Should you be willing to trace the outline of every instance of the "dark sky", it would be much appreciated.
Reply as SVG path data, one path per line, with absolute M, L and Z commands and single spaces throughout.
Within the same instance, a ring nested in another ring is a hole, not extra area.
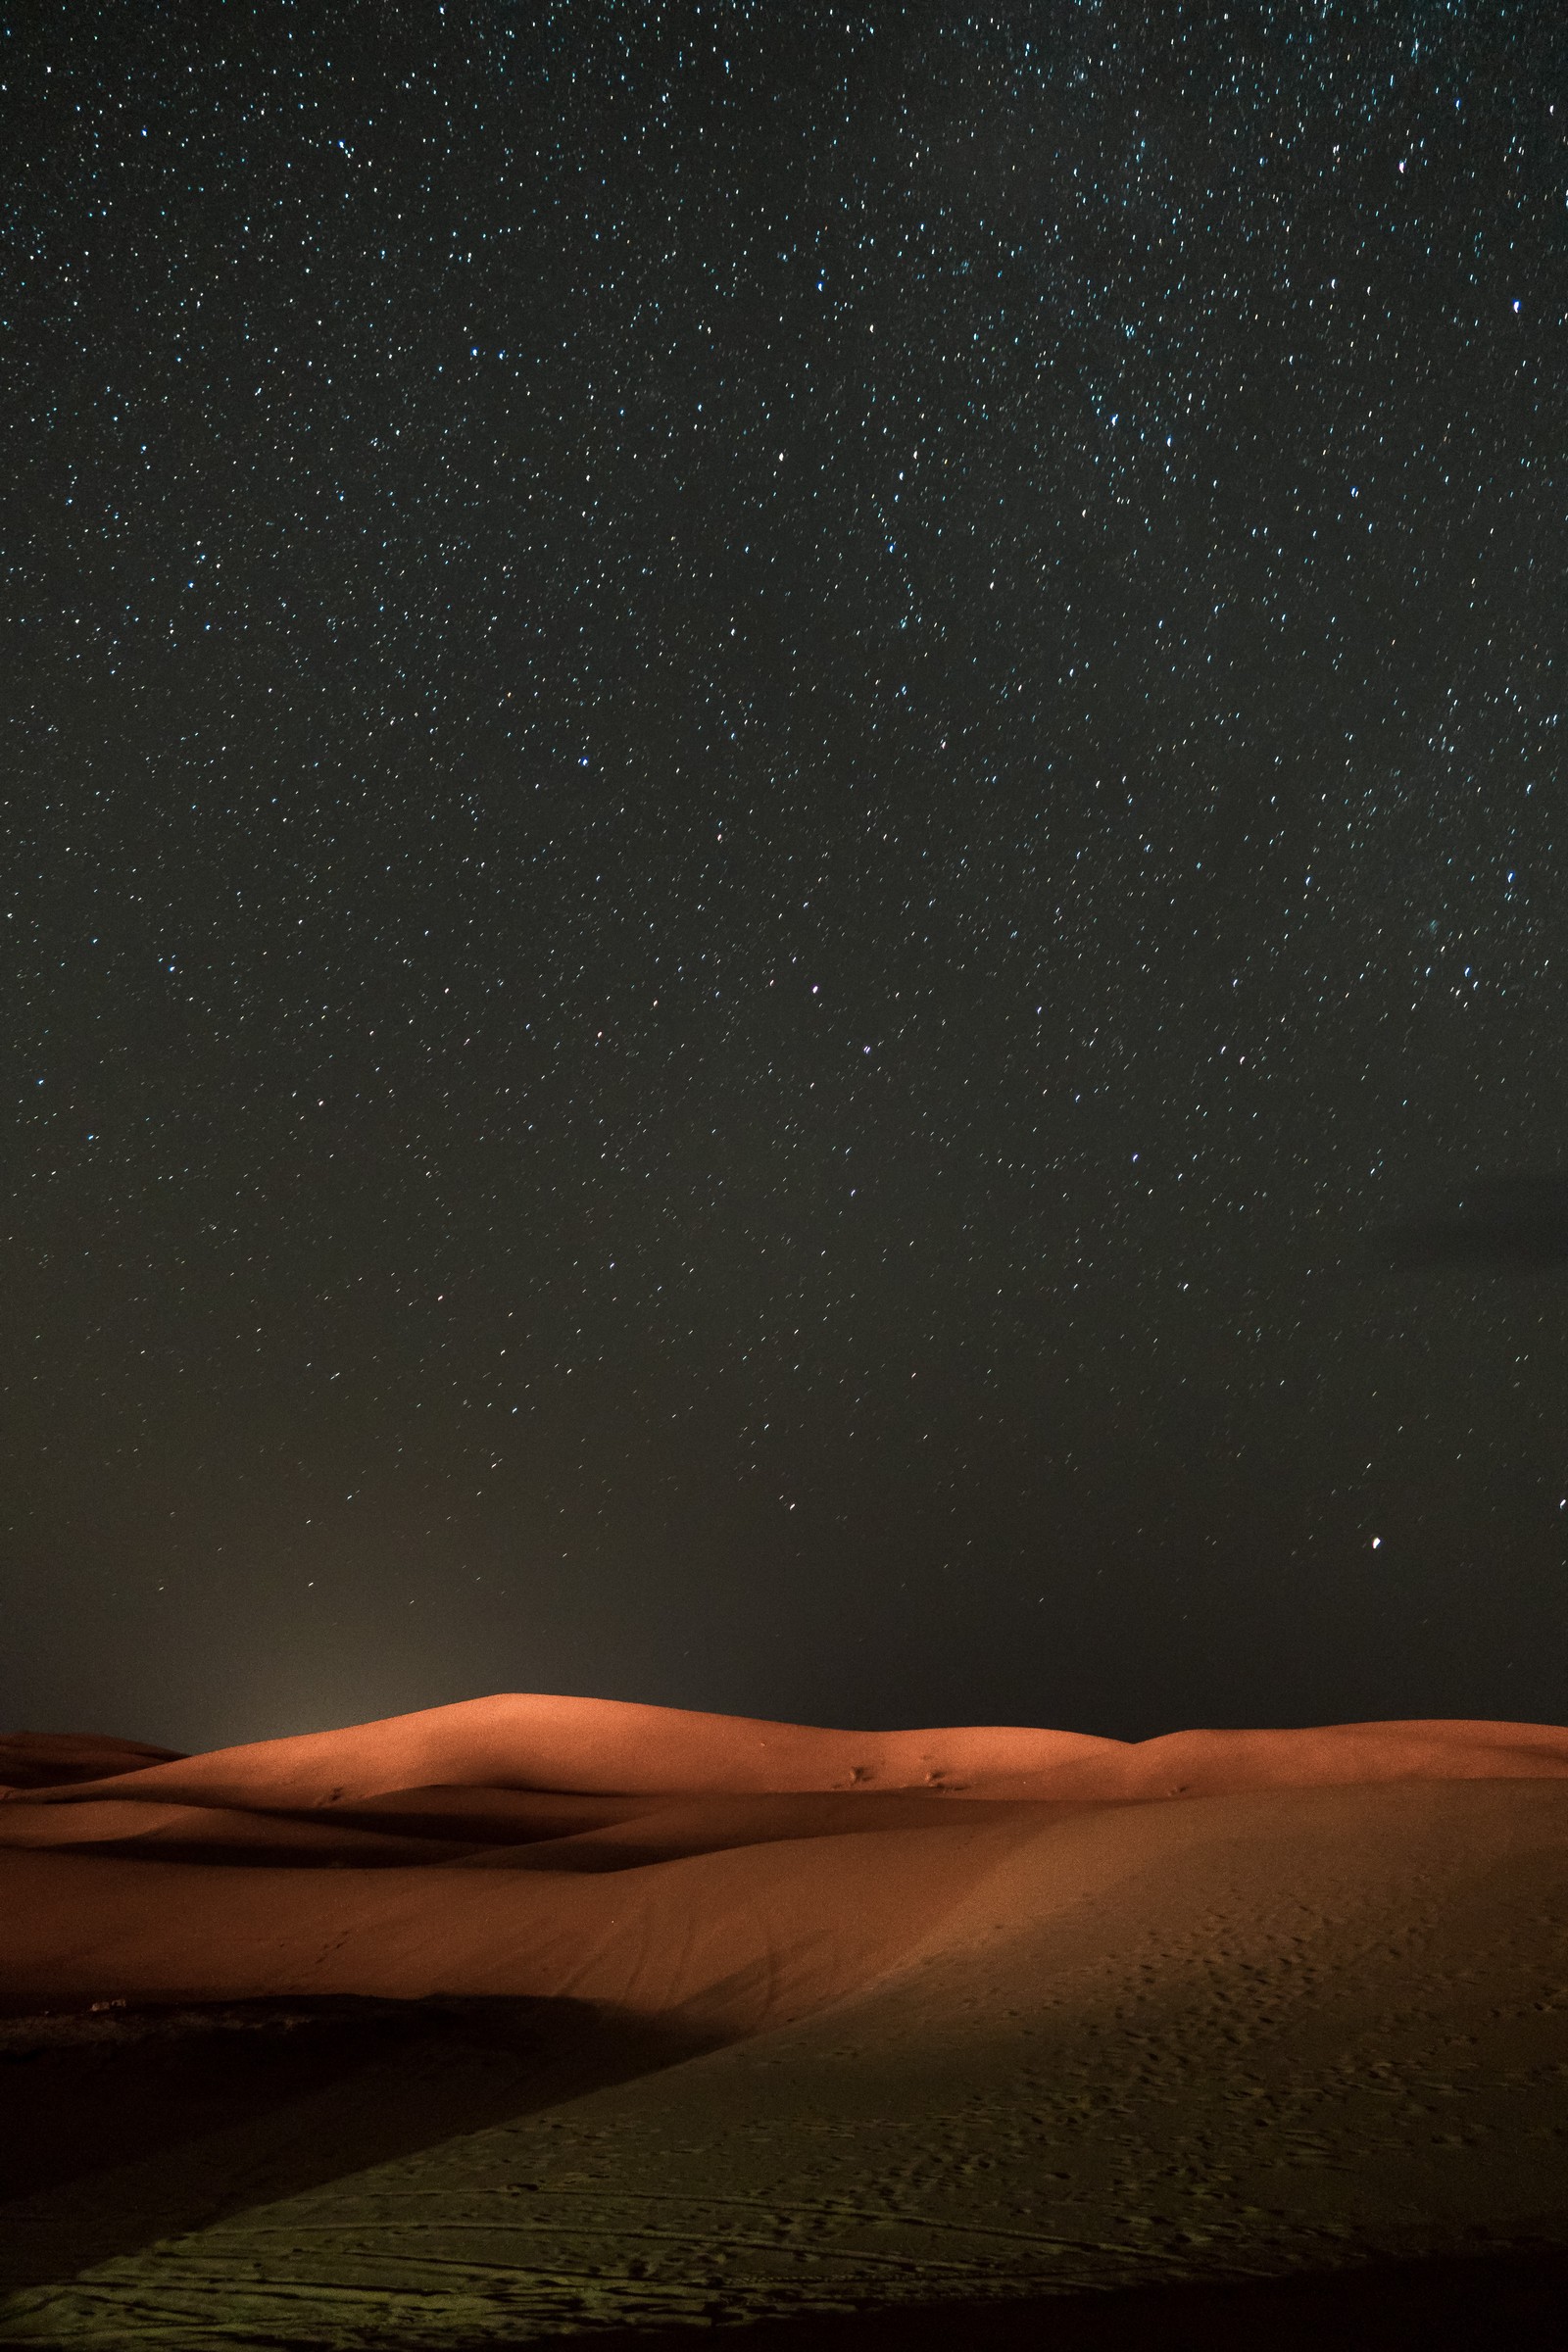
M 1 1719 L 209 1744 L 506 1689 L 560 1689 L 837 1722 L 1028 1721 L 1140 1735 L 1181 1724 L 1430 1713 L 1568 1717 L 1568 1276 L 1559 1253 L 1385 1245 L 1568 1167 L 1568 877 L 1564 779 L 1568 19 L 1534 0 L 794 8 L 772 0 L 62 5 L 16 9 L 5 29 L 4 647 L 6 1166 Z

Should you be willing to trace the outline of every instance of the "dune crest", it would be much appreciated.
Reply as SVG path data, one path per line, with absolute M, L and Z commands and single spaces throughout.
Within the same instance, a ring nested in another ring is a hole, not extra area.
M 351 1804 L 404 1789 L 440 1786 L 621 1796 L 772 1795 L 923 1790 L 951 1796 L 1095 1801 L 1228 1793 L 1251 1788 L 1416 1779 L 1568 1777 L 1568 1731 L 1550 1726 L 1438 1720 L 1250 1731 L 1192 1730 L 1134 1743 L 1066 1731 L 1011 1726 L 858 1733 L 616 1701 L 557 1695 L 503 1693 L 365 1724 L 156 1762 L 32 1796 L 72 1802 L 113 1795 L 145 1800 L 302 1809 Z

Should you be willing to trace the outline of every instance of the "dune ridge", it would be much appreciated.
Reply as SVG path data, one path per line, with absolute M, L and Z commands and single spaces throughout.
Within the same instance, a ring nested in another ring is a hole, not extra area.
M 1411 1778 L 1568 1777 L 1568 1731 L 1549 1726 L 1477 1721 L 1394 1721 L 1283 1730 L 1192 1730 L 1134 1743 L 1050 1728 L 965 1727 L 887 1732 L 849 1732 L 624 1702 L 549 1694 L 503 1693 L 360 1725 L 153 1762 L 28 1796 L 71 1804 L 103 1797 L 301 1809 L 348 1804 L 413 1788 L 474 1786 L 547 1793 L 720 1796 L 924 1790 L 950 1796 L 1105 1800 L 1228 1793 L 1260 1787 L 1339 1785 Z

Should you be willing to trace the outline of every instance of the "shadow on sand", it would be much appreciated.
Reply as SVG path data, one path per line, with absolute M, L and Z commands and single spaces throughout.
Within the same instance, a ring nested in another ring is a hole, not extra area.
M 0 2292 L 58 2282 L 94 2265 L 506 2120 L 675 2064 L 713 2042 L 568 1999 L 483 1998 L 379 1999 L 343 1996 L 172 2006 L 106 2005 L 92 2011 L 0 2020 Z

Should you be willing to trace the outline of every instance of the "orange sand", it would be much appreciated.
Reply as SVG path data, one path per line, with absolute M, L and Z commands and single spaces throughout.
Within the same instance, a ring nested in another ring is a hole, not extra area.
M 432 2024 L 419 2049 L 267 2122 L 239 2120 L 170 2153 L 83 2160 L 88 2175 L 12 2205 L 22 2294 L 0 2310 L 0 2342 L 134 2346 L 224 2343 L 479 2344 L 583 2326 L 681 2321 L 1321 2268 L 1375 2255 L 1568 2238 L 1568 1729 L 1449 1721 L 1174 1736 L 1135 1744 L 1021 1728 L 854 1734 L 569 1698 L 511 1696 L 13 1791 L 0 1804 L 0 2003 L 11 2015 L 90 2005 L 378 1998 Z M 503 2001 L 540 2018 L 598 2020 L 594 2066 L 505 2053 L 462 2078 L 440 2003 Z
M 962 1893 L 1070 1811 L 1273 1789 L 1418 1781 L 1568 1779 L 1568 1733 L 1550 1727 L 1464 1722 L 1368 1724 L 1298 1731 L 1183 1733 L 1140 1743 L 1010 1727 L 861 1735 L 589 1699 L 505 1694 L 346 1729 L 163 1761 L 95 1781 L 11 1791 L 0 1808 L 0 1891 L 10 1923 L 0 1946 L 0 2001 L 15 2009 L 106 1997 L 222 1999 L 287 1993 L 566 1995 L 720 2032 L 753 2031 L 866 1984 L 931 1931 Z

